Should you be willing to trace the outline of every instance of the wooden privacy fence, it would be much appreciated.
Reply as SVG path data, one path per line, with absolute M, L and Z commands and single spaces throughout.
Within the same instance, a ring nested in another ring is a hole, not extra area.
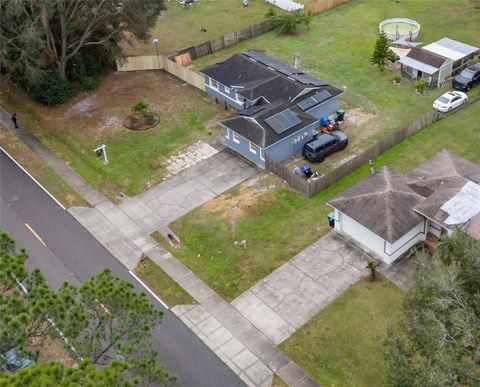
M 350 0 L 317 0 L 317 1 L 310 3 L 309 3 L 304 6 L 304 10 L 313 13 L 311 14 L 316 14 L 337 6 L 352 1 Z
M 139 56 L 123 57 L 117 60 L 117 71 L 123 72 L 124 71 L 153 70 L 164 70 L 187 83 L 205 92 L 205 87 L 204 76 L 198 72 L 183 66 L 162 55 L 152 55 L 148 56 Z
M 369 147 L 364 151 L 326 173 L 315 180 L 312 179 L 308 180 L 303 176 L 297 175 L 282 162 L 273 160 L 267 156 L 266 159 L 266 168 L 287 182 L 293 188 L 305 197 L 309 198 L 326 188 L 330 186 L 371 160 L 420 131 L 425 127 L 435 123 L 442 115 L 436 111 L 432 111 L 421 116 L 417 120 L 405 127 L 396 130 Z
M 192 60 L 209 54 L 229 46 L 260 35 L 273 29 L 273 23 L 269 20 L 265 20 L 261 22 L 250 26 L 235 32 L 229 33 L 219 38 L 207 41 L 178 51 L 168 55 L 169 58 L 173 58 L 180 55 L 189 54 Z

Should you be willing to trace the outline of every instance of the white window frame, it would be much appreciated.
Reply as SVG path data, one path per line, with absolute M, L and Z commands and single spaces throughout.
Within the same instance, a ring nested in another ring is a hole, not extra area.
M 226 93 L 230 93 L 231 89 L 229 87 L 225 86 L 224 85 L 224 89 Z
M 244 97 L 237 93 L 236 94 L 236 100 L 239 102 L 243 103 L 243 101 Z
M 230 132 L 229 128 L 225 128 L 225 137 L 228 139 L 230 139 Z
M 260 157 L 261 160 L 265 161 L 265 157 L 264 152 L 260 147 L 259 153 Z
M 210 83 L 211 87 L 217 90 L 219 89 L 219 86 L 218 81 L 214 80 L 215 79 L 210 79 Z
M 232 138 L 235 143 L 239 144 L 240 142 L 240 137 L 237 133 L 233 131 L 232 134 L 233 132 Z
M 255 144 L 251 142 L 249 142 L 249 149 L 251 153 L 256 154 L 257 154 L 258 148 L 259 147 Z

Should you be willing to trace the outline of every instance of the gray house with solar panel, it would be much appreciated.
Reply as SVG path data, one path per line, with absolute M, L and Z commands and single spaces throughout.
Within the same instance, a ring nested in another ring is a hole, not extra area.
M 264 53 L 256 51 L 247 51 L 202 70 L 205 77 L 206 91 L 217 99 L 239 110 L 239 111 L 219 123 L 225 128 L 225 137 L 228 146 L 260 167 L 265 168 L 265 156 L 278 161 L 284 160 L 300 152 L 304 144 L 316 134 L 322 117 L 335 114 L 342 91 L 326 83 L 268 56 Z

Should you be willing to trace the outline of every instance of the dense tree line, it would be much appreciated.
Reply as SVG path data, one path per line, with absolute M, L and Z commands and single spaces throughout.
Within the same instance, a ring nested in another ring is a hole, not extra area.
M 41 376 L 45 381 L 44 385 L 71 385 L 66 382 L 77 379 L 83 381 L 78 385 L 127 385 L 139 383 L 143 385 L 171 385 L 176 380 L 156 360 L 157 354 L 151 346 L 151 331 L 161 322 L 162 312 L 154 307 L 145 294 L 135 292 L 131 284 L 112 275 L 111 271 L 106 269 L 76 288 L 66 282 L 58 291 L 51 289 L 40 271 L 36 269 L 30 272 L 25 268 L 28 256 L 25 250 L 17 250 L 13 238 L 0 230 L 0 384 L 29 385 L 28 381 Z M 13 349 L 18 359 L 37 359 L 39 346 L 47 338 L 59 338 L 59 330 L 63 333 L 67 340 L 66 348 L 79 364 L 71 369 L 56 363 L 40 364 L 12 373 L 7 372 L 8 358 L 4 355 Z
M 104 64 L 113 61 L 120 51 L 119 44 L 125 38 L 127 33 L 140 40 L 146 39 L 149 31 L 155 24 L 161 11 L 165 9 L 164 0 L 0 0 L 0 32 L 1 36 L 0 63 L 3 68 L 9 71 L 14 81 L 23 85 L 33 92 L 33 96 L 42 103 L 49 104 L 62 103 L 69 99 L 78 87 L 89 89 L 95 88 L 95 78 Z
M 451 237 L 444 237 L 440 241 L 435 254 L 420 253 L 418 257 L 419 265 L 415 285 L 407 294 L 404 301 L 400 325 L 390 330 L 386 343 L 386 358 L 389 364 L 388 374 L 392 385 L 397 386 L 480 386 L 480 241 L 474 239 L 460 230 Z

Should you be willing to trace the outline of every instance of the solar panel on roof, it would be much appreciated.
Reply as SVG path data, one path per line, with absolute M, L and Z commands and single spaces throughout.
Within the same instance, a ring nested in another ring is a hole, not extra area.
M 251 116 L 256 113 L 264 109 L 266 107 L 262 106 L 252 106 L 250 107 L 245 109 L 239 112 L 238 114 L 244 116 Z
M 329 84 L 325 82 L 320 80 L 308 74 L 303 73 L 297 69 L 268 56 L 267 54 L 260 52 L 252 51 L 248 51 L 243 53 L 249 57 L 254 59 L 263 64 L 270 67 L 287 76 L 290 76 L 299 82 L 306 84 L 310 84 L 314 86 L 325 86 Z
M 286 109 L 264 120 L 278 135 L 283 132 L 302 122 L 295 113 L 293 113 L 290 109 Z
M 304 111 L 307 110 L 311 108 L 319 103 L 323 102 L 331 97 L 331 95 L 327 90 L 323 90 L 306 99 L 297 103 L 297 105 L 300 109 Z
M 318 103 L 320 103 L 328 99 L 332 96 L 327 90 L 322 90 L 311 97 Z

